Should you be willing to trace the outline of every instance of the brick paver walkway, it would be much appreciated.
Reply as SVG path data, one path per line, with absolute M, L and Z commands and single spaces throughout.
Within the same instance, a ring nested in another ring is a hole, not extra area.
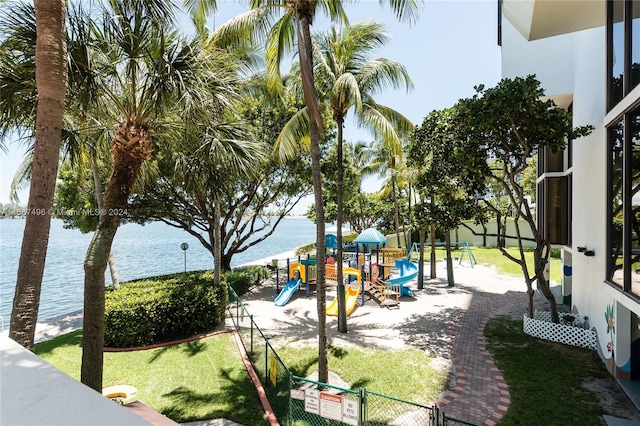
M 452 322 L 449 328 L 450 335 L 454 336 L 451 349 L 451 356 L 456 375 L 455 388 L 438 402 L 438 407 L 449 416 L 480 425 L 494 425 L 503 417 L 510 405 L 510 396 L 508 387 L 501 373 L 495 365 L 486 348 L 483 330 L 487 321 L 495 315 L 517 303 L 521 304 L 527 299 L 524 292 L 509 291 L 504 294 L 488 294 L 476 293 L 472 302 L 468 309 Z

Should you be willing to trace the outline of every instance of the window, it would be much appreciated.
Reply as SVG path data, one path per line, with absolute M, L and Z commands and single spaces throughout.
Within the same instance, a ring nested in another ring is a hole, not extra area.
M 640 296 L 640 106 L 625 114 L 623 119 L 608 128 L 609 164 L 608 174 L 609 184 L 608 238 L 609 242 L 608 281 L 622 287 L 624 291 L 629 291 Z
M 631 53 L 631 90 L 640 84 L 640 0 L 634 0 L 631 4 L 631 16 L 633 17 L 631 27 L 630 47 L 629 49 Z
M 623 286 L 624 282 L 623 273 L 623 261 L 624 257 L 622 240 L 623 236 L 623 218 L 624 214 L 623 197 L 623 181 L 622 177 L 623 163 L 623 122 L 620 121 L 608 129 L 609 165 L 608 163 L 609 195 L 608 197 L 609 201 L 608 218 L 609 226 L 608 230 L 609 250 L 610 256 L 608 262 L 608 280 L 618 285 Z
M 607 70 L 609 76 L 608 93 L 608 109 L 610 110 L 629 94 L 640 82 L 640 0 L 608 0 L 607 5 Z
M 628 99 L 631 93 L 640 83 L 640 0 L 608 0 L 607 5 L 607 53 L 609 82 L 608 87 L 609 110 L 623 100 L 629 106 L 617 119 L 607 125 L 609 159 L 608 164 L 608 208 L 607 212 L 608 232 L 608 248 L 607 281 L 623 289 L 640 297 L 640 104 L 640 99 Z

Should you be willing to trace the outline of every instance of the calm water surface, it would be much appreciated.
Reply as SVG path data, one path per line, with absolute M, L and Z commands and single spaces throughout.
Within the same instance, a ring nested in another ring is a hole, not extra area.
M 213 257 L 196 239 L 184 231 L 158 222 L 154 222 L 143 226 L 135 224 L 122 225 L 116 235 L 112 250 L 120 280 L 125 281 L 134 279 L 183 271 L 185 259 L 181 244 L 185 242 L 189 245 L 186 255 L 186 270 L 212 269 Z M 93 234 L 82 234 L 76 230 L 64 229 L 62 220 L 52 220 L 48 252 L 43 279 L 39 319 L 42 320 L 82 309 L 83 303 L 84 258 Z M 8 325 L 14 293 L 22 237 L 25 224 L 24 219 L 0 220 L 0 312 L 6 330 Z M 315 241 L 315 225 L 306 218 L 285 218 L 270 238 L 233 257 L 232 267 L 276 255 Z M 107 285 L 111 283 L 108 269 L 105 277 Z

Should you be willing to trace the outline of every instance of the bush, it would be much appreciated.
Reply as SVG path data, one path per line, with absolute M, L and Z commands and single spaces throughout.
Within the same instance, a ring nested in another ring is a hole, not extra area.
M 270 272 L 268 268 L 261 266 L 248 266 L 246 267 L 236 269 L 225 274 L 225 279 L 237 294 L 240 296 L 246 293 L 251 286 L 256 284 L 262 280 L 267 278 L 270 276 Z
M 124 283 L 119 290 L 107 289 L 105 297 L 105 347 L 129 347 L 152 344 L 167 340 L 187 337 L 210 331 L 224 319 L 227 301 L 226 280 L 224 276 L 220 286 L 213 286 L 213 273 L 209 270 L 156 277 Z

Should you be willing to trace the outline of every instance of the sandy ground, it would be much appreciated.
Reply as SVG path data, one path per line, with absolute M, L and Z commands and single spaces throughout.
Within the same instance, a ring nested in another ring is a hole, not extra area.
M 347 321 L 347 334 L 338 332 L 337 317 L 327 316 L 328 339 L 330 345 L 368 347 L 384 349 L 401 349 L 411 346 L 423 349 L 433 356 L 445 356 L 451 336 L 447 336 L 447 328 L 452 319 L 461 314 L 477 298 L 506 293 L 511 290 L 523 292 L 522 311 L 513 313 L 520 318 L 526 309 L 526 287 L 522 278 L 498 275 L 493 267 L 454 263 L 455 287 L 448 286 L 444 261 L 437 264 L 437 279 L 425 278 L 423 290 L 417 290 L 417 278 L 407 285 L 415 293 L 413 297 L 401 297 L 397 308 L 380 307 L 374 300 L 367 300 L 350 315 Z M 304 288 L 298 291 L 284 307 L 275 306 L 273 301 L 276 294 L 275 282 L 272 280 L 254 288 L 241 298 L 259 327 L 269 337 L 288 344 L 317 340 L 317 306 L 315 286 L 311 285 L 309 298 Z M 327 306 L 336 296 L 336 287 L 328 287 L 327 292 Z M 428 269 L 424 272 L 428 277 Z

